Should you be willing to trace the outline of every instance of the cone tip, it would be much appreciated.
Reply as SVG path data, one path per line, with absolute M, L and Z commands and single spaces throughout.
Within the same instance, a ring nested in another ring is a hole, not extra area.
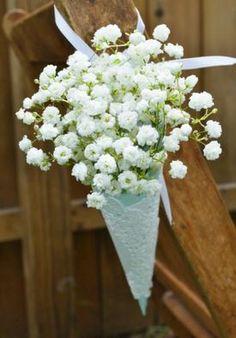
M 146 314 L 147 306 L 148 302 L 148 298 L 143 297 L 139 299 L 138 300 L 139 306 L 141 310 L 142 315 L 145 316 Z

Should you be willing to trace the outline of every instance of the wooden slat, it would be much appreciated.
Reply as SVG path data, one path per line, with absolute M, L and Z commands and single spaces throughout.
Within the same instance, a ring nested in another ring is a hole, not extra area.
M 11 96 L 11 81 L 9 55 L 9 51 L 7 47 L 7 42 L 1 26 L 0 27 L 0 64 L 2 65 L 0 71 L 0 120 L 1 118 L 0 131 L 1 138 L 0 147 L 0 170 L 1 174 L 0 179 L 0 208 L 12 207 L 16 205 L 18 198 L 17 193 L 16 170 L 16 161 L 14 141 L 14 135 L 13 120 Z M 0 7 L 0 22 L 7 9 L 6 2 L 2 0 Z
M 230 211 L 236 211 L 236 182 L 228 182 L 230 183 L 226 183 L 218 184 L 218 188 L 221 193 L 224 200 L 227 206 Z
M 218 331 L 214 324 L 214 322 L 207 307 L 201 298 L 194 292 L 185 284 L 181 281 L 158 259 L 156 263 L 156 268 L 155 277 L 157 281 L 157 286 L 160 281 L 164 287 L 174 292 L 181 300 L 191 311 L 198 320 L 206 327 L 217 336 L 217 331 Z
M 236 287 L 235 283 L 236 271 L 236 230 L 214 182 L 209 169 L 206 163 L 203 159 L 199 148 L 192 144 L 182 146 L 182 150 L 177 157 L 184 161 L 188 167 L 188 174 L 183 187 L 183 182 L 172 180 L 166 172 L 166 178 L 170 195 L 173 214 L 175 222 L 173 229 L 201 285 L 204 292 L 204 296 L 214 319 L 223 337 L 234 337 L 236 333 L 236 324 L 234 315 L 236 306 Z
M 22 249 L 20 241 L 13 241 L 15 242 L 1 243 L 0 248 L 0 302 L 0 337 L 13 338 L 28 338 L 28 333 L 26 315 L 26 302 L 23 271 L 22 260 Z
M 206 69 L 203 76 L 204 88 L 213 94 L 216 105 L 219 109 L 219 113 L 217 117 L 222 124 L 223 128 L 223 136 L 221 141 L 223 146 L 223 153 L 220 161 L 215 161 L 210 165 L 218 184 L 220 184 L 236 182 L 236 174 L 235 165 L 236 161 L 235 124 L 236 109 L 235 102 L 236 71 L 235 67 L 218 67 L 214 69 Z M 202 38 L 204 55 L 221 55 L 236 56 L 236 44 L 231 42 L 235 40 L 236 4 L 234 0 L 215 0 L 214 2 L 208 1 L 203 1 L 203 36 Z M 236 210 L 236 200 L 227 195 L 225 200 L 229 202 L 228 206 L 232 209 Z M 236 189 L 229 193 L 234 197 L 236 193 Z
M 88 230 L 92 230 L 101 229 L 105 227 L 105 223 L 103 218 L 100 212 L 95 209 L 88 209 L 86 206 L 86 200 L 84 199 L 79 199 L 81 200 L 76 200 L 72 201 L 71 206 L 72 217 L 71 228 L 73 231 Z
M 86 42 L 90 44 L 92 38 L 95 31 L 101 27 L 111 23 L 115 23 L 119 25 L 123 32 L 129 32 L 133 30 L 135 26 L 137 19 L 137 14 L 133 5 L 132 0 L 109 0 L 108 4 L 107 0 L 96 0 L 94 1 L 80 0 L 76 2 L 73 2 L 65 0 L 55 0 L 54 3 L 74 29 Z M 78 13 L 81 18 L 84 20 L 78 20 Z M 98 13 L 103 14 L 98 16 Z
M 186 329 L 189 333 L 190 337 L 199 338 L 216 338 L 216 336 L 214 336 L 203 327 L 196 319 L 193 315 L 179 300 L 171 291 L 164 293 L 163 298 L 164 299 L 162 299 L 165 306 L 166 306 L 170 313 L 172 313 L 176 320 L 180 322 Z
M 170 42 L 182 44 L 184 46 L 185 52 L 186 57 L 199 55 L 200 45 L 200 0 L 182 0 L 174 1 L 170 0 L 160 1 L 159 2 L 163 11 L 163 16 L 159 17 L 155 15 L 158 3 L 157 1 L 148 0 L 149 10 L 149 15 L 150 27 L 151 33 L 153 29 L 157 24 L 165 23 L 171 28 Z M 191 29 L 187 28 L 191 27 Z
M 77 333 L 79 337 L 84 338 L 103 337 L 102 322 L 102 311 L 101 288 L 100 244 L 98 233 L 99 232 L 92 231 L 88 232 L 82 232 L 74 234 L 74 264 L 75 286 L 76 304 L 75 319 L 78 328 Z
M 24 231 L 24 227 L 22 223 L 20 212 L 19 208 L 12 208 L 10 209 L 1 210 L 0 213 L 0 242 L 10 241 L 15 240 L 22 239 L 23 237 Z
M 36 169 L 27 167 L 23 154 L 18 154 L 18 170 L 20 189 L 20 204 L 24 211 L 22 215 L 22 219 L 25 226 L 25 235 L 23 243 L 23 254 L 26 292 L 27 300 L 27 310 L 29 330 L 30 337 L 46 337 L 50 338 L 61 337 L 74 337 L 75 332 L 73 330 L 75 326 L 73 308 L 73 294 L 74 286 L 71 282 L 72 270 L 72 255 L 71 234 L 69 226 L 70 221 L 69 198 L 67 191 L 68 185 L 63 171 L 58 168 L 53 170 L 49 175 L 45 175 Z M 32 84 L 35 72 L 33 65 L 29 63 L 27 56 L 28 54 L 24 52 L 24 42 L 26 39 L 25 31 L 20 29 L 16 37 L 15 49 L 23 62 L 25 68 L 24 79 L 26 73 Z M 16 64 L 14 59 L 14 69 L 19 71 L 13 71 L 13 81 L 17 92 L 19 85 L 19 79 L 21 75 L 21 71 Z M 22 136 L 23 130 L 17 121 L 16 128 L 18 140 Z M 34 26 L 34 24 L 28 32 L 29 36 L 33 31 L 43 31 L 43 29 L 38 30 L 38 26 L 43 27 L 47 30 L 46 26 L 42 25 Z M 10 40 L 14 39 L 12 33 L 17 31 L 17 27 L 12 23 L 12 31 L 7 32 Z M 35 47 L 35 40 L 27 40 L 27 48 L 40 49 Z M 23 98 L 20 93 L 15 96 L 21 101 Z M 29 88 L 27 94 L 31 94 Z

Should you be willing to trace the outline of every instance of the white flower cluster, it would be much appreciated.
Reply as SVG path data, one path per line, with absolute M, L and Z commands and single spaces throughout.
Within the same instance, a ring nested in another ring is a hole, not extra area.
M 214 112 L 212 96 L 207 92 L 191 94 L 188 106 L 185 102 L 199 79 L 194 75 L 182 77 L 181 63 L 177 61 L 165 61 L 165 56 L 177 59 L 183 57 L 183 47 L 166 42 L 171 32 L 166 25 L 160 25 L 155 28 L 152 39 L 147 40 L 144 35 L 136 31 L 131 33 L 126 41 L 122 41 L 122 33 L 117 25 L 109 25 L 98 30 L 94 35 L 93 44 L 99 54 L 92 62 L 85 55 L 77 51 L 67 59 L 67 67 L 60 71 L 53 65 L 46 66 L 38 79 L 39 90 L 30 98 L 24 99 L 23 106 L 16 114 L 18 119 L 27 125 L 32 125 L 35 139 L 31 140 L 25 135 L 18 145 L 25 154 L 27 163 L 38 167 L 43 170 L 49 170 L 53 162 L 72 167 L 72 174 L 76 180 L 92 187 L 92 192 L 88 197 L 88 206 L 102 208 L 106 202 L 106 195 L 127 192 L 134 194 L 152 194 L 161 189 L 157 179 L 169 152 L 178 152 L 182 143 L 192 139 L 204 145 L 204 156 L 211 161 L 218 158 L 222 150 L 218 141 L 206 142 L 211 138 L 215 139 L 221 136 L 222 131 L 219 123 L 208 119 Z M 187 168 L 180 160 L 171 161 L 169 174 L 174 178 L 183 179 L 187 172 Z M 43 142 L 52 144 L 45 147 L 46 151 L 37 146 L 37 141 L 41 146 Z M 187 107 L 197 111 L 194 115 Z

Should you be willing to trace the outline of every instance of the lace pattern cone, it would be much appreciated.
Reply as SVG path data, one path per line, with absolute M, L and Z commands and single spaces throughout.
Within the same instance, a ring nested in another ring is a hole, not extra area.
M 160 200 L 160 192 L 157 192 L 155 195 L 149 196 L 143 194 L 138 196 L 126 193 L 116 196 L 107 196 L 107 205 L 102 209 L 102 213 L 108 228 L 116 249 L 125 273 L 129 285 L 134 298 L 140 302 L 142 302 L 150 296 L 154 266 L 156 245 L 157 243 L 159 220 L 158 216 Z

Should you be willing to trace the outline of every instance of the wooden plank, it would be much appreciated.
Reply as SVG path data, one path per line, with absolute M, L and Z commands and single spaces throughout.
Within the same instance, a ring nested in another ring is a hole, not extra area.
M 182 146 L 182 150 L 177 157 L 184 161 L 188 167 L 188 175 L 184 182 L 184 188 L 182 182 L 170 178 L 166 171 L 166 178 L 170 195 L 173 214 L 175 222 L 173 229 L 187 256 L 197 277 L 204 291 L 204 296 L 214 319 L 223 337 L 234 337 L 236 333 L 235 311 L 236 305 L 236 287 L 235 283 L 236 271 L 236 234 L 235 227 L 228 213 L 214 182 L 209 169 L 206 163 L 203 159 L 199 148 L 192 144 Z
M 74 231 L 88 230 L 92 230 L 101 229 L 105 227 L 105 223 L 103 218 L 100 212 L 95 209 L 88 209 L 86 206 L 86 201 L 87 200 L 84 199 L 80 200 L 76 200 L 72 201 L 71 206 L 72 217 L 71 228 Z
M 87 338 L 102 337 L 102 314 L 101 291 L 101 280 L 100 257 L 100 245 L 98 233 L 99 232 L 92 231 L 88 232 L 79 232 L 74 235 L 74 263 L 75 271 L 74 269 L 75 283 L 75 301 L 76 303 L 75 320 L 78 326 L 78 335 L 82 338 Z
M 22 260 L 22 250 L 20 240 L 15 242 L 7 243 L 1 243 L 0 248 L 0 302 L 0 337 L 13 338 L 29 338 L 28 333 L 26 315 L 26 304 L 23 273 Z
M 184 46 L 185 52 L 186 57 L 195 56 L 199 56 L 200 44 L 200 0 L 182 0 L 174 1 L 170 0 L 160 1 L 156 1 L 148 0 L 149 13 L 150 29 L 150 34 L 153 29 L 157 24 L 166 23 L 170 27 L 171 33 L 170 38 L 170 42 L 182 44 Z M 162 9 L 162 16 L 157 16 L 156 9 Z M 191 27 L 191 29 L 187 29 L 187 27 Z
M 1 210 L 0 213 L 0 242 L 10 241 L 20 239 L 22 239 L 24 234 L 24 227 L 22 222 L 19 208 L 12 208 L 10 209 Z
M 111 23 L 115 23 L 119 25 L 123 32 L 129 32 L 133 30 L 135 26 L 137 19 L 137 14 L 133 4 L 132 0 L 109 0 L 109 4 L 106 0 L 96 0 L 94 1 L 80 0 L 76 2 L 73 2 L 65 0 L 55 0 L 54 3 L 74 29 L 86 42 L 90 44 L 92 38 L 95 31 L 101 27 Z M 84 20 L 78 20 L 78 13 L 81 18 Z M 98 15 L 98 13 L 102 13 L 102 15 Z
M 204 70 L 203 78 L 204 82 L 204 88 L 213 94 L 216 105 L 219 109 L 219 113 L 216 118 L 222 123 L 223 129 L 223 136 L 221 141 L 223 146 L 223 153 L 220 161 L 216 161 L 210 165 L 218 184 L 231 183 L 235 184 L 236 180 L 235 159 L 236 148 L 235 139 L 235 116 L 236 112 L 235 99 L 235 90 L 236 76 L 235 67 L 216 67 L 218 68 Z M 235 38 L 236 4 L 234 0 L 229 0 L 223 1 L 217 0 L 213 2 L 207 1 L 203 1 L 203 30 L 202 34 L 203 48 L 204 55 L 221 55 L 236 56 L 236 46 L 232 42 Z M 236 209 L 236 199 L 230 199 L 228 206 L 232 209 Z M 235 195 L 236 192 L 231 193 Z M 226 196 L 226 201 L 228 200 Z
M 73 293 L 74 285 L 71 281 L 72 271 L 72 256 L 71 236 L 70 229 L 68 225 L 69 219 L 69 197 L 66 191 L 68 185 L 66 182 L 64 174 L 60 169 L 53 170 L 49 175 L 45 175 L 34 168 L 30 168 L 25 164 L 25 160 L 21 154 L 19 154 L 18 163 L 18 169 L 20 189 L 20 197 L 21 205 L 24 211 L 22 218 L 25 225 L 25 235 L 23 243 L 23 254 L 27 301 L 27 311 L 30 337 L 46 337 L 50 338 L 61 337 L 74 337 L 74 332 Z M 28 69 L 28 76 L 32 82 L 34 74 L 33 67 L 27 58 L 27 53 L 24 53 L 24 44 L 21 45 L 21 41 L 25 41 L 27 35 L 22 31 L 17 36 L 16 50 L 21 60 L 24 60 L 25 69 Z M 16 96 L 20 101 L 22 98 L 21 93 L 18 94 L 19 80 L 21 74 L 21 70 L 13 73 L 13 83 L 16 83 L 17 94 Z M 17 134 L 19 140 L 23 132 L 18 122 L 16 126 Z M 34 42 L 29 40 L 27 47 L 34 49 Z M 13 23 L 12 28 L 16 32 L 17 30 Z M 34 26 L 36 32 L 38 27 Z M 11 32 L 7 35 L 11 37 Z M 30 92 L 28 89 L 28 96 Z
M 236 182 L 229 182 L 227 183 L 217 184 L 219 190 L 220 191 L 225 202 L 227 206 L 230 211 L 235 211 L 236 209 Z
M 16 175 L 16 157 L 15 155 L 13 119 L 11 98 L 11 83 L 9 55 L 9 51 L 4 33 L 2 29 L 0 29 L 0 64 L 5 66 L 0 67 L 0 114 L 1 118 L 0 131 L 1 138 L 0 147 L 0 170 L 1 174 L 0 179 L 0 208 L 13 207 L 17 205 L 18 201 Z M 0 13 L 0 23 L 7 9 L 6 2 L 1 0 Z
M 160 260 L 157 260 L 156 265 L 156 269 L 155 278 L 157 278 L 157 283 L 160 282 L 162 283 L 164 287 L 174 292 L 174 294 L 178 296 L 183 304 L 185 304 L 199 321 L 212 332 L 216 335 L 218 330 L 214 324 L 213 320 L 208 309 L 202 299 L 185 284 L 174 275 L 172 271 L 167 268 Z
M 172 313 L 176 320 L 180 322 L 188 331 L 190 336 L 197 338 L 216 338 L 216 336 L 214 336 L 201 325 L 192 314 L 179 300 L 170 290 L 163 295 L 163 302 L 165 306 L 166 306 L 170 313 Z

